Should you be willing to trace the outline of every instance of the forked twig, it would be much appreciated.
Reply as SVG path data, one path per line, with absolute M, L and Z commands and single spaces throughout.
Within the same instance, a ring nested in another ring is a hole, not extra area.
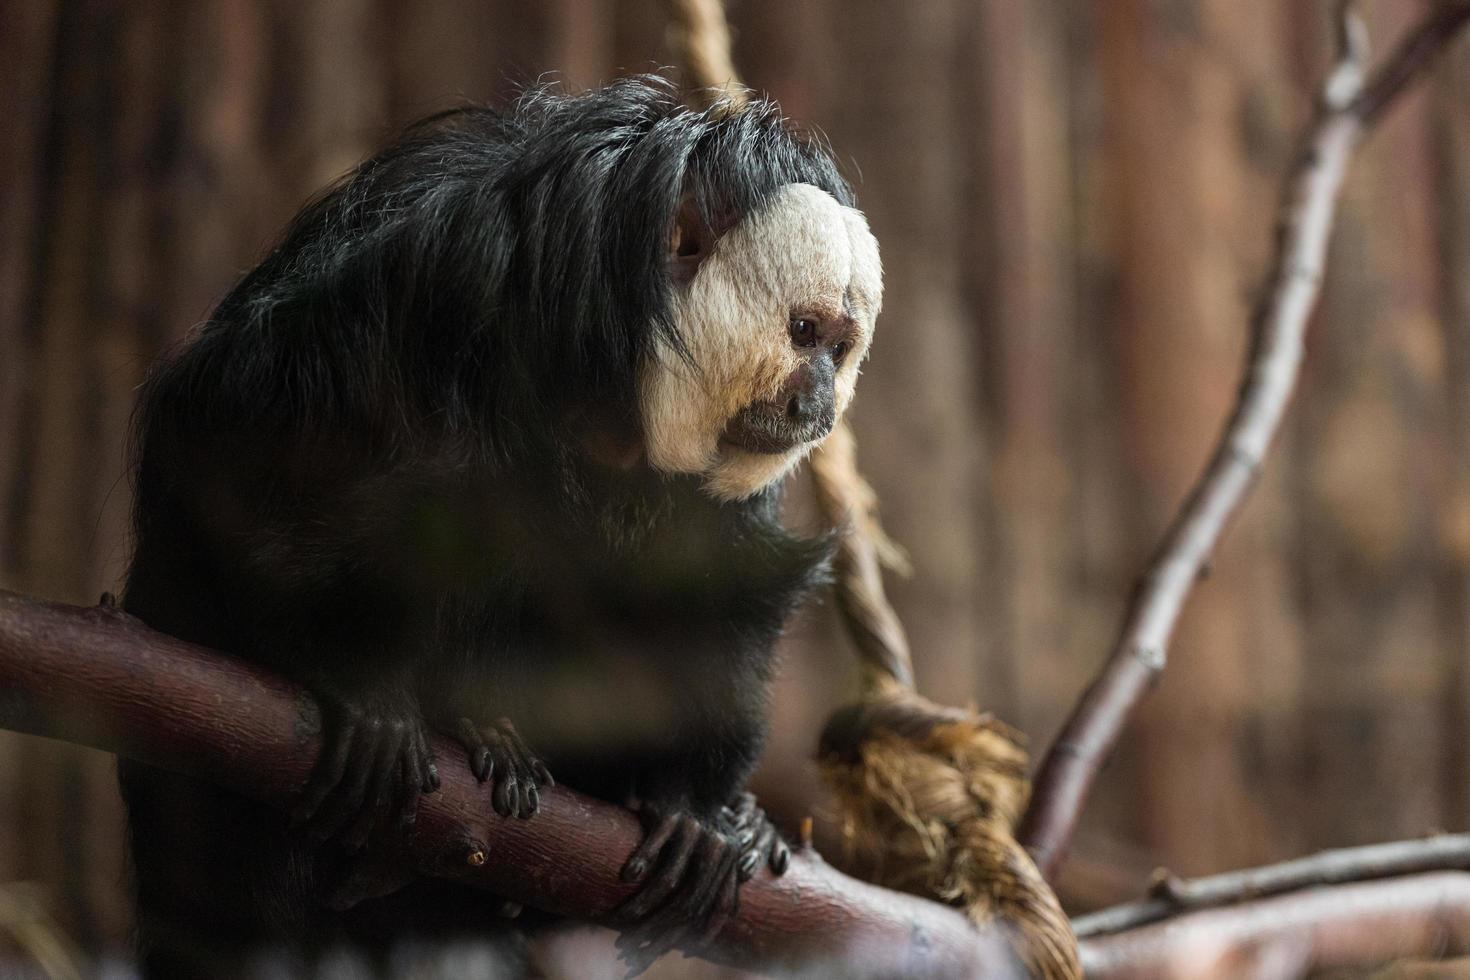
M 1413 957 L 1463 956 L 1470 947 L 1470 873 L 1442 871 L 1367 882 L 1358 882 L 1265 898 L 1230 907 L 1208 909 L 1123 932 L 1082 941 L 1082 961 L 1087 980 L 1141 980 L 1187 976 L 1194 978 L 1283 977 L 1318 976 L 1318 971 L 1352 969 L 1351 976 L 1363 976 L 1362 967 Z
M 1096 775 L 1115 747 L 1122 730 L 1165 665 L 1169 643 L 1191 589 L 1204 570 L 1226 526 L 1252 487 L 1298 382 L 1308 320 L 1319 294 L 1335 206 L 1352 153 L 1377 119 L 1424 70 L 1470 18 L 1470 2 L 1443 8 L 1413 30 L 1371 79 L 1366 80 L 1367 32 L 1347 2 L 1340 9 L 1337 61 L 1323 87 L 1304 151 L 1289 176 L 1269 290 L 1252 317 L 1252 339 L 1240 394 L 1213 456 L 1136 586 L 1120 634 L 1102 670 L 1082 696 L 1042 764 L 1020 836 L 1045 874 L 1052 877 L 1063 858 Z
M 1328 885 L 1336 885 L 1432 871 L 1470 869 L 1470 834 L 1445 835 L 1420 839 L 1325 851 L 1306 857 L 1265 866 L 1193 879 L 1181 879 L 1168 874 L 1157 879 L 1149 898 L 1075 918 L 1072 925 L 1078 937 L 1093 937 L 1123 932 L 1179 914 Z

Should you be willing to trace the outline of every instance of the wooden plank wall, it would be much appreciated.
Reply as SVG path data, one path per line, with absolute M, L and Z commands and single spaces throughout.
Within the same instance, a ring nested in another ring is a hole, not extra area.
M 1261 285 L 1278 184 L 1326 57 L 1328 3 L 1261 0 L 731 0 L 739 66 L 797 117 L 822 127 L 846 162 L 884 249 L 889 299 L 855 412 L 863 459 L 893 532 L 914 553 L 916 576 L 892 586 L 929 694 L 994 709 L 1044 744 L 1110 640 L 1129 582 L 1200 465 L 1234 390 L 1247 312 Z M 1128 737 L 1088 815 L 1066 891 L 1081 906 L 1133 891 L 1156 863 L 1197 874 L 1313 849 L 1466 826 L 1470 767 L 1470 48 L 1462 42 L 1433 81 L 1386 120 L 1351 177 L 1297 411 L 1257 494 L 1189 609 L 1169 672 Z M 273 0 L 27 0 L 0 7 L 0 587 L 83 602 L 116 585 L 127 551 L 123 447 L 133 387 L 156 352 L 200 318 L 308 194 L 360 158 L 402 122 L 462 98 L 497 99 L 552 70 L 574 88 L 672 61 L 656 0 Z M 128 920 L 120 816 L 107 757 L 20 737 L 0 736 L 0 882 L 41 882 L 68 931 L 90 949 L 124 941 Z M 849 656 L 824 607 L 794 625 L 763 791 L 788 818 L 822 808 L 807 758 L 825 711 L 852 691 Z M 1426 0 L 1375 0 L 1365 6 L 1379 49 L 1426 8 Z

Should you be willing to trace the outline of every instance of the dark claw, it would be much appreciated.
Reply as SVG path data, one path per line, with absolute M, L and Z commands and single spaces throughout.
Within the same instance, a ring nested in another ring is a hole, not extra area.
M 533 784 L 527 786 L 522 802 L 523 804 L 520 813 L 521 819 L 527 819 L 534 815 L 539 809 L 539 793 L 535 785 Z
M 510 797 L 514 785 L 510 778 L 503 778 L 495 785 L 492 796 L 492 803 L 495 810 L 501 817 L 509 817 L 511 812 Z
M 722 811 L 722 816 L 735 831 L 742 853 L 739 869 L 741 881 L 748 880 L 764 862 L 774 875 L 781 875 L 789 868 L 790 848 L 750 793 L 742 793 Z
M 374 767 L 380 733 L 372 726 L 363 726 L 362 732 L 354 740 L 344 776 L 304 828 L 308 838 L 318 843 L 324 842 L 348 827 L 356 814 L 363 809 Z
M 646 862 L 640 858 L 634 857 L 629 860 L 622 869 L 621 876 L 623 881 L 631 883 L 642 879 L 647 873 L 648 867 Z
M 770 866 L 773 873 L 778 876 L 783 875 L 789 867 L 791 851 L 785 841 L 778 838 L 776 846 L 771 855 Z
M 536 785 L 549 786 L 554 784 L 545 765 L 533 755 L 510 721 L 501 719 L 483 729 L 467 718 L 458 718 L 452 726 L 455 737 L 467 750 L 470 769 L 479 781 L 492 783 L 491 804 L 496 813 L 503 817 L 531 818 L 539 811 L 540 799 Z

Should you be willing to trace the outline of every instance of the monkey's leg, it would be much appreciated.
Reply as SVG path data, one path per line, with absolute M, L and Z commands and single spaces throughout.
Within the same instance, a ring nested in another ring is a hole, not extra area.
M 492 800 L 495 811 L 505 818 L 514 815 L 524 819 L 533 816 L 539 810 L 539 787 L 554 786 L 554 779 L 545 765 L 529 748 L 520 734 L 508 719 L 502 717 L 489 726 L 476 725 L 470 718 L 459 717 L 451 729 L 454 736 L 467 750 L 471 770 L 480 782 L 494 781 Z

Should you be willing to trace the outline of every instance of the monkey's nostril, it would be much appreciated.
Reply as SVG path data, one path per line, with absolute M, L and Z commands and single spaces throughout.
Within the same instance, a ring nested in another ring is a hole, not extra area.
M 788 402 L 786 408 L 786 412 L 788 419 L 795 421 L 799 420 L 802 408 L 800 395 L 793 395 Z

